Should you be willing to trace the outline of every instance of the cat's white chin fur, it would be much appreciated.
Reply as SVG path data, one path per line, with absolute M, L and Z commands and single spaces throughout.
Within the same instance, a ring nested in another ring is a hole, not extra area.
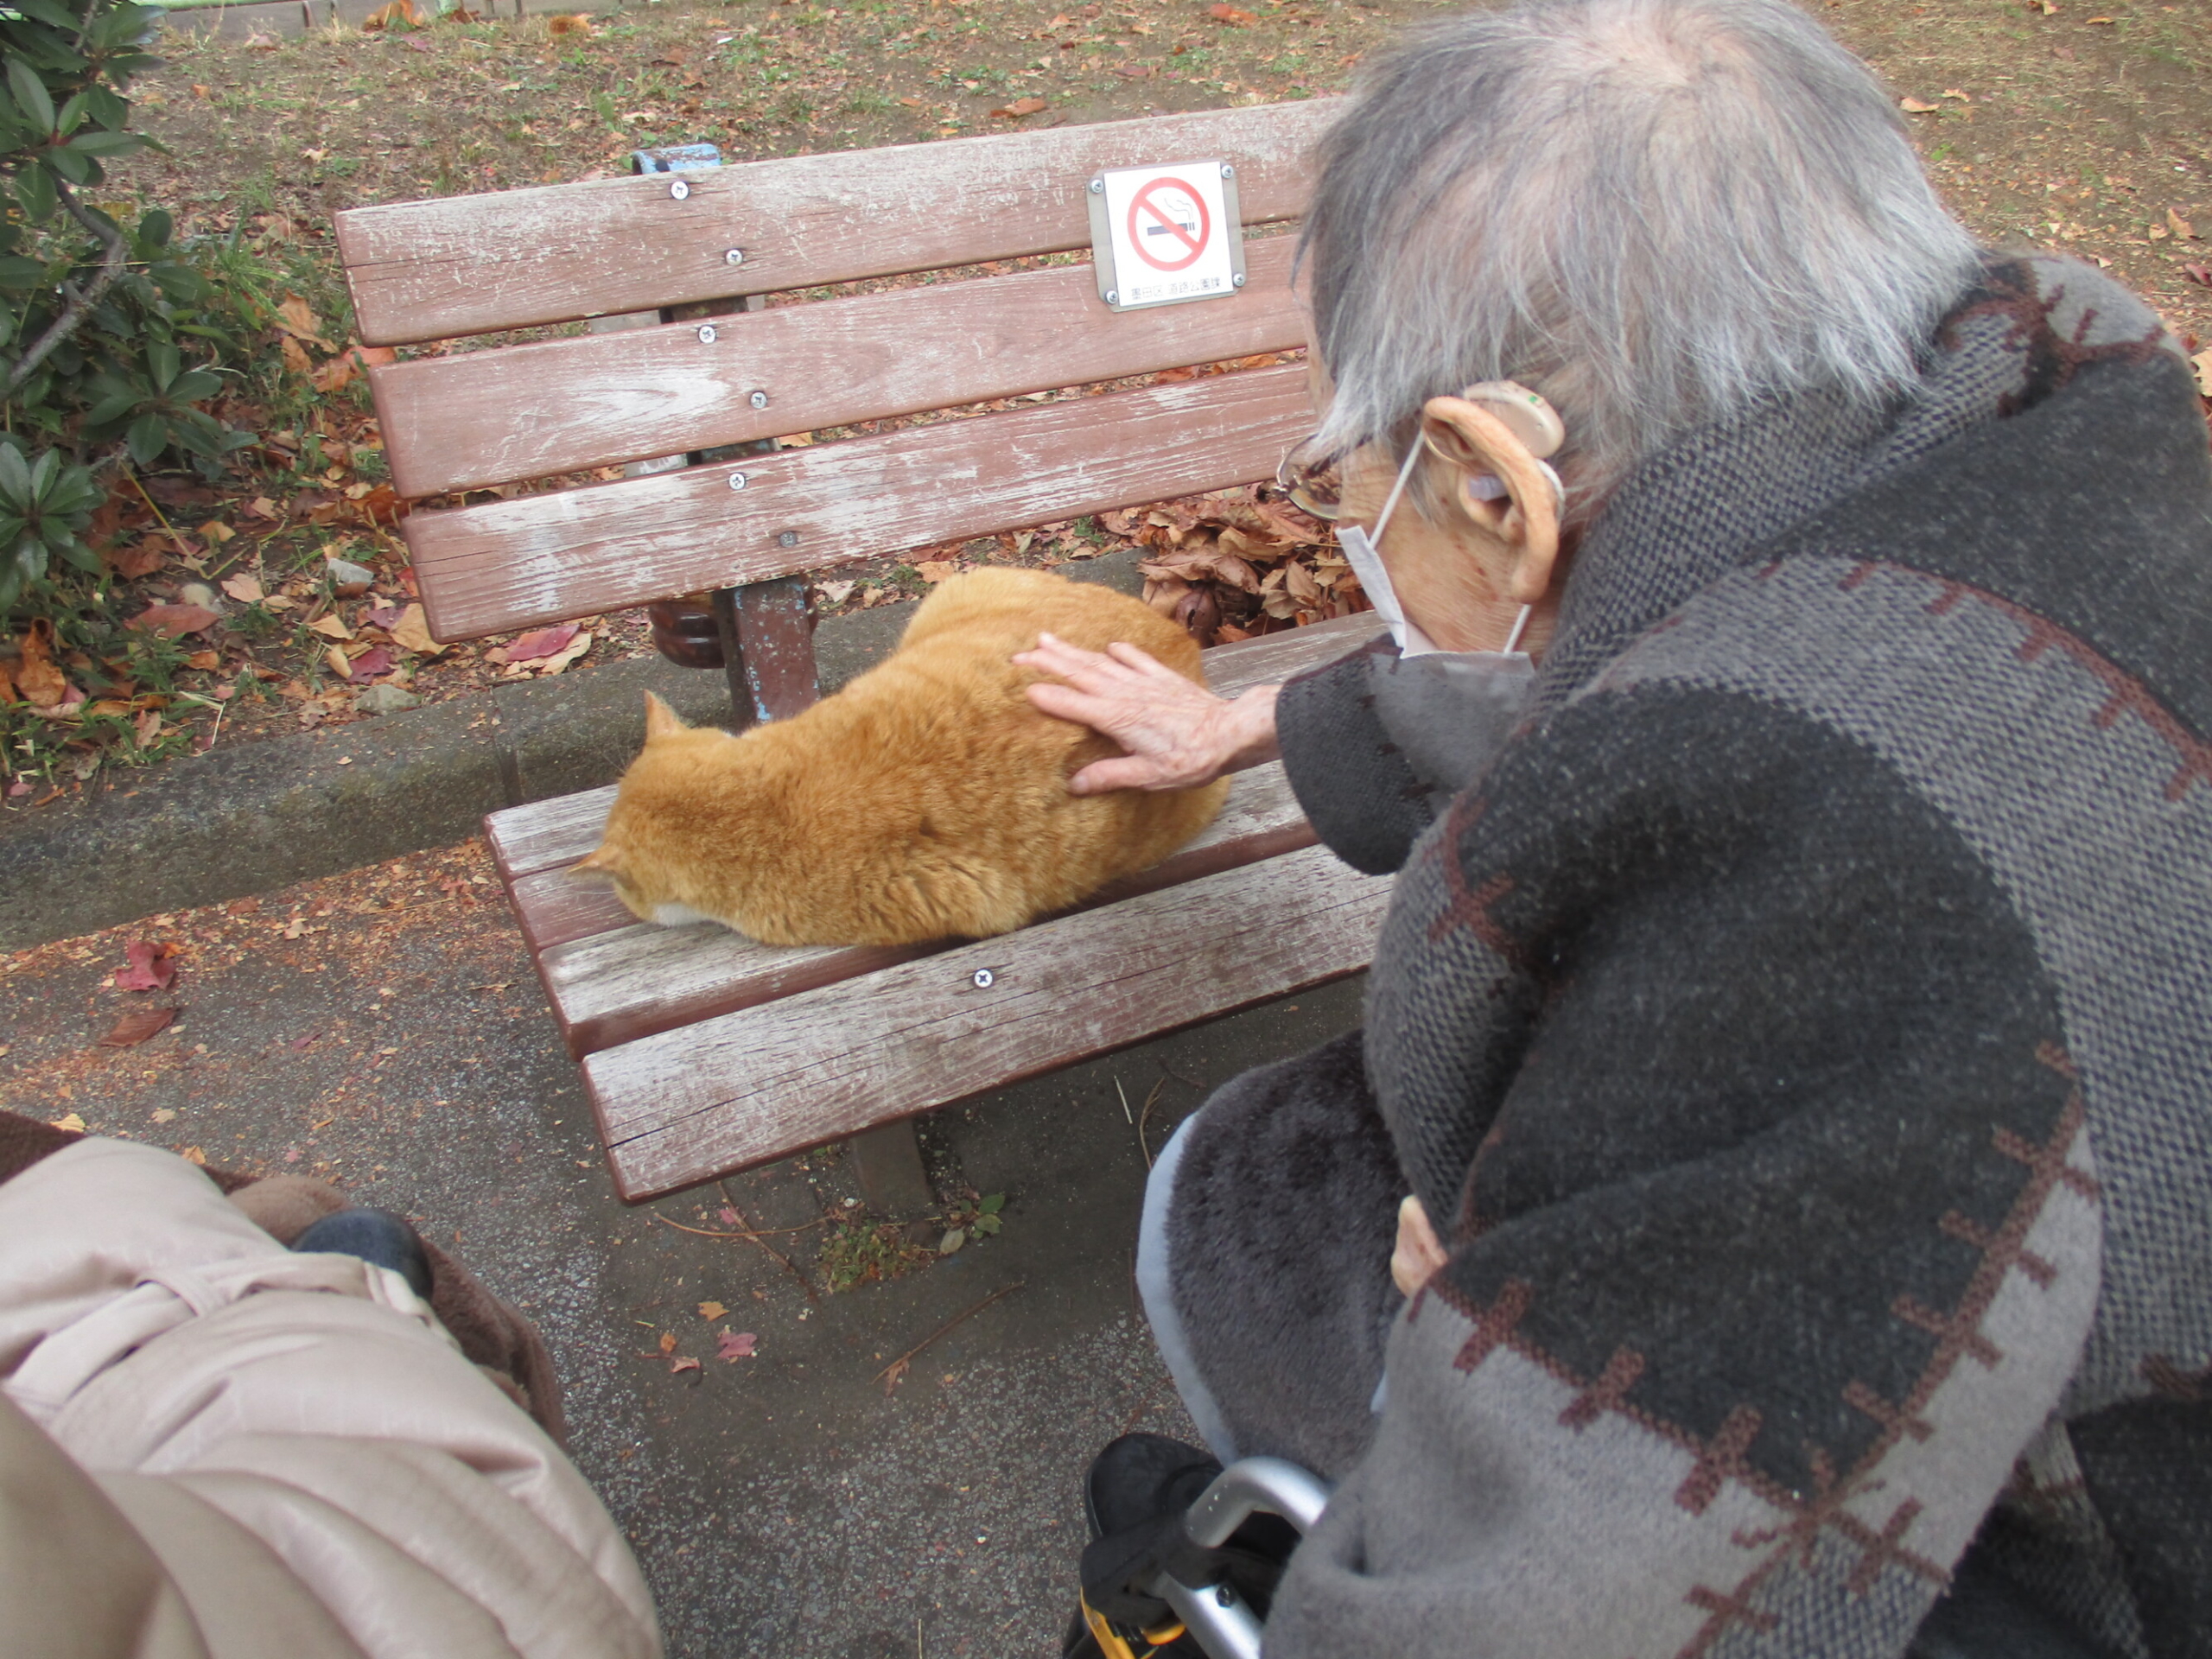
M 715 919 L 703 912 L 680 903 L 666 902 L 654 906 L 652 919 L 657 925 L 666 926 L 681 926 Z

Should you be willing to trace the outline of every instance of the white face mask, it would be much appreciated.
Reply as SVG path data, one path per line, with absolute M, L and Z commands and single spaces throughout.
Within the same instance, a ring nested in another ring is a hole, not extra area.
M 1535 679 L 1532 656 L 1516 649 L 1526 630 L 1533 607 L 1523 606 L 1502 652 L 1448 652 L 1433 644 L 1404 613 L 1376 549 L 1423 450 L 1417 437 L 1370 534 L 1356 525 L 1339 524 L 1337 537 L 1370 600 L 1399 645 L 1402 661 L 1396 672 L 1377 677 L 1381 713 L 1402 753 L 1420 777 L 1456 792 L 1485 768 L 1524 715 Z

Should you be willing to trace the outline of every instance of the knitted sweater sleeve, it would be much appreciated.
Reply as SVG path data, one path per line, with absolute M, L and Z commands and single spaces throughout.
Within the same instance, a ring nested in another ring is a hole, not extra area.
M 1384 634 L 1361 649 L 1286 683 L 1278 696 L 1276 722 L 1283 762 L 1294 794 L 1322 842 L 1352 867 L 1370 874 L 1390 874 L 1402 865 L 1414 839 L 1429 825 L 1443 797 L 1433 784 L 1419 777 L 1386 725 L 1376 700 L 1376 677 L 1398 658 L 1395 648 Z
M 1447 1237 L 1451 1257 L 1396 1322 L 1377 1436 L 1294 1560 L 1267 1627 L 1269 1659 L 1363 1653 L 1542 1659 L 1711 1653 L 1886 1659 L 1903 1653 L 2016 1464 L 2044 1434 L 2075 1368 L 2100 1294 L 2101 1211 L 2064 1018 L 2031 931 L 1972 842 L 1865 747 L 1771 699 L 1675 684 L 1583 699 L 1511 751 L 1418 842 L 1401 874 L 1370 992 L 1368 1065 L 1407 1175 Z

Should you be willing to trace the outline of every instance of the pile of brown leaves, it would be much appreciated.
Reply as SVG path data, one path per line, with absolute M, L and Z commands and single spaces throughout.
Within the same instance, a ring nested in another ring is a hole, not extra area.
M 1255 485 L 1158 505 L 1101 514 L 1100 524 L 1110 532 L 1154 550 L 1141 564 L 1147 602 L 1182 625 L 1205 647 L 1372 609 L 1327 525 Z

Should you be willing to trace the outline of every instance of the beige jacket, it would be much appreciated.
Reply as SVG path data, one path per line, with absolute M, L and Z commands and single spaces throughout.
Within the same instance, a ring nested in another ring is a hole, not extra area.
M 661 1651 L 653 1608 L 632 1556 L 601 1504 L 558 1449 L 459 1349 L 398 1276 L 347 1255 L 289 1253 L 188 1163 L 140 1145 L 88 1138 L 0 1184 L 0 1659 L 652 1659 Z

